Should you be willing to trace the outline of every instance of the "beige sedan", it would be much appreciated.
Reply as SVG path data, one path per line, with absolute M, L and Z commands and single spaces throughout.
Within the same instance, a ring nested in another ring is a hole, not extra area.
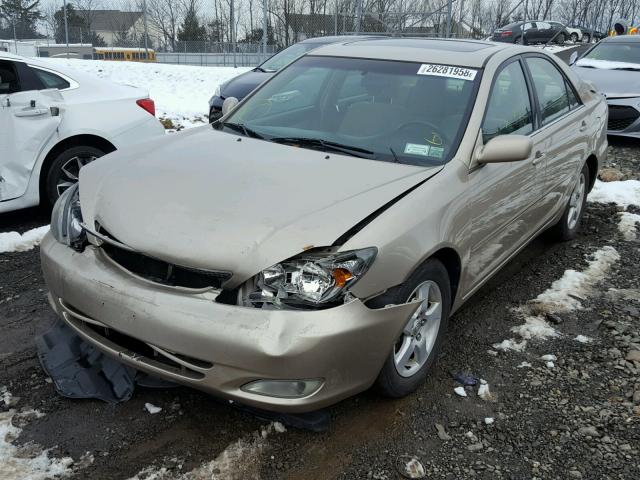
M 394 397 L 410 394 L 423 383 L 439 352 L 449 317 L 501 267 L 539 233 L 550 228 L 561 241 L 576 236 L 587 196 L 606 151 L 606 102 L 556 58 L 538 49 L 473 41 L 378 39 L 333 44 L 299 58 L 213 124 L 109 155 L 109 161 L 94 162 L 81 170 L 79 188 L 69 189 L 54 207 L 51 232 L 41 246 L 42 263 L 53 310 L 88 342 L 132 367 L 232 400 L 272 410 L 302 412 L 326 406 L 376 385 L 383 394 Z

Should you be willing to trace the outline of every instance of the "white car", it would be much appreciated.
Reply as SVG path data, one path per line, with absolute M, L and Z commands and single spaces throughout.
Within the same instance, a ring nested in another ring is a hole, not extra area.
M 570 38 L 571 41 L 575 43 L 582 42 L 583 38 L 583 33 L 581 29 L 567 26 L 565 26 L 565 29 L 569 32 Z
M 0 51 L 0 213 L 45 203 L 52 205 L 61 193 L 77 181 L 79 169 L 88 162 L 127 145 L 164 135 L 164 129 L 155 116 L 155 106 L 145 90 L 130 86 L 119 85 L 59 66 L 57 62 L 21 57 Z

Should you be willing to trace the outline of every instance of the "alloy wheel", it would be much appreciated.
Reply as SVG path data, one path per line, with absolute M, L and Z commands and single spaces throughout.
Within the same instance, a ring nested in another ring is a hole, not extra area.
M 95 160 L 97 157 L 93 155 L 77 155 L 66 161 L 60 168 L 59 174 L 56 183 L 56 190 L 59 196 L 70 187 L 77 183 L 79 176 L 80 169 L 87 164 Z
M 419 371 L 427 361 L 436 341 L 442 318 L 442 293 L 437 283 L 429 280 L 419 284 L 409 296 L 408 301 L 421 300 L 421 305 L 409 320 L 395 346 L 394 351 L 394 364 L 399 375 L 403 377 L 411 377 Z
M 567 225 L 570 230 L 573 230 L 577 224 L 584 204 L 584 196 L 586 193 L 586 179 L 584 173 L 581 173 L 578 182 L 574 188 L 569 201 L 569 211 L 567 217 Z

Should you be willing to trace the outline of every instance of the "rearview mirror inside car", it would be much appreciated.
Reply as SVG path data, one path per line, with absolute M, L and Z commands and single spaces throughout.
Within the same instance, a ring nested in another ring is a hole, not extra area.
M 222 107 L 222 114 L 225 115 L 235 108 L 235 107 L 239 102 L 239 100 L 235 97 L 229 97 L 224 100 Z
M 477 162 L 481 164 L 488 163 L 494 163 L 518 161 L 525 160 L 530 156 L 533 146 L 531 138 L 523 135 L 509 134 L 511 135 L 500 135 L 493 138 L 486 143 L 479 151 L 477 155 Z

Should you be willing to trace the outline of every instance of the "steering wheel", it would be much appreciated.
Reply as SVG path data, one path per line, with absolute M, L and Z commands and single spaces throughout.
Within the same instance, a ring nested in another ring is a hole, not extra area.
M 415 133 L 416 140 L 421 139 L 427 144 L 438 147 L 450 146 L 450 139 L 436 126 L 429 122 L 421 120 L 414 120 L 400 125 L 396 130 L 397 135 L 407 130 L 407 133 Z

